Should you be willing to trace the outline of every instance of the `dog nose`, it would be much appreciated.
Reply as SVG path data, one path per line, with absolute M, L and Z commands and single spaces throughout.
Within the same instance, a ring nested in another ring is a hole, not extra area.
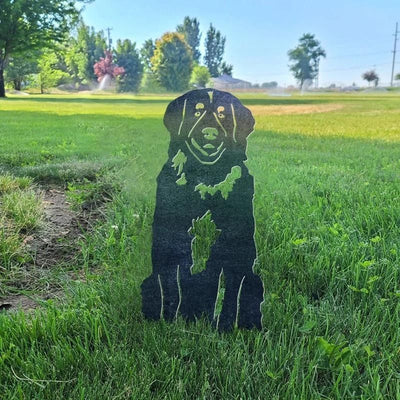
M 208 140 L 215 140 L 219 133 L 217 129 L 212 127 L 207 127 L 203 129 L 202 132 L 204 134 L 204 138 Z

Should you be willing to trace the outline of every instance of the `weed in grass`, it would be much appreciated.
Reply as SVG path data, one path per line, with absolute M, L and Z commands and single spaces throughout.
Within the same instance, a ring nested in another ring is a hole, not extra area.
M 28 188 L 32 183 L 32 178 L 26 177 L 15 177 L 11 175 L 7 174 L 3 175 L 0 175 L 0 196 L 6 193 L 9 193 L 18 189 L 23 190 Z
M 115 193 L 120 190 L 120 185 L 117 178 L 116 180 L 110 173 L 101 177 L 97 176 L 97 180 L 91 181 L 85 178 L 81 181 L 68 182 L 67 186 L 67 190 L 66 194 L 69 202 L 70 202 L 73 209 L 78 210 L 95 208 L 106 202 L 110 201 Z
M 0 205 L 2 213 L 8 218 L 12 220 L 13 225 L 17 231 L 28 232 L 38 228 L 41 224 L 43 220 L 43 203 L 40 195 L 38 195 L 34 190 L 30 189 L 28 190 L 17 190 L 4 194 L 1 199 L 1 205 Z
M 41 200 L 31 188 L 32 180 L 26 177 L 15 177 L 8 174 L 4 175 L 0 175 L 0 270 L 10 270 L 13 265 L 18 265 L 27 260 L 27 254 L 23 244 L 24 238 L 19 234 L 37 228 L 42 220 L 42 204 Z M 0 281 L 4 279 L 4 273 L 2 277 Z
M 23 248 L 23 239 L 15 232 L 11 232 L 13 231 L 6 227 L 5 228 L 6 222 L 0 218 L 0 281 L 1 283 L 2 271 L 9 270 L 13 263 L 19 263 L 25 260 L 26 254 Z

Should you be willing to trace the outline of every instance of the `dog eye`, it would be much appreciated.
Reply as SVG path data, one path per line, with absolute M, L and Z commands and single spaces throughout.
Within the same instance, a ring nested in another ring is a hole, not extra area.
M 221 119 L 225 118 L 225 115 L 221 113 L 219 113 L 218 116 L 218 118 L 222 118 Z
M 195 112 L 194 116 L 195 115 L 197 117 L 198 117 L 202 114 L 200 113 L 202 112 L 199 111 Z

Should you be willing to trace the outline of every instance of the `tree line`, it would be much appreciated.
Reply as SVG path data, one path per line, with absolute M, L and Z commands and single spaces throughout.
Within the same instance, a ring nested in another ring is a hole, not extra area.
M 147 39 L 140 49 L 131 39 L 117 40 L 114 48 L 110 49 L 104 33 L 86 25 L 81 18 L 81 6 L 94 0 L 1 0 L 0 11 L 0 97 L 5 97 L 5 84 L 18 90 L 28 86 L 39 87 L 42 93 L 49 88 L 64 84 L 73 88 L 91 88 L 92 83 L 96 81 L 94 66 L 105 54 L 105 50 L 112 50 L 113 62 L 123 68 L 124 73 L 119 75 L 116 79 L 117 90 L 121 92 L 137 92 L 141 86 L 145 91 L 156 91 L 163 89 L 170 91 L 184 91 L 192 85 L 198 87 L 205 87 L 211 78 L 225 74 L 232 75 L 233 67 L 224 60 L 226 38 L 211 23 L 205 35 L 205 52 L 203 56 L 199 49 L 202 36 L 197 18 L 185 17 L 182 23 L 176 27 L 175 31 L 166 33 L 157 40 Z M 301 87 L 306 83 L 318 78 L 320 59 L 326 57 L 325 51 L 313 34 L 307 33 L 300 37 L 298 45 L 288 52 L 290 70 Z M 378 84 L 379 78 L 375 71 L 368 71 L 362 76 L 366 81 Z M 276 82 L 266 82 L 260 86 L 268 88 L 277 86 Z M 400 73 L 395 78 L 400 79 Z
M 37 87 L 43 92 L 49 88 L 61 85 L 71 88 L 90 89 L 96 80 L 93 66 L 104 56 L 106 50 L 111 50 L 114 63 L 123 68 L 124 73 L 116 78 L 116 87 L 119 92 L 137 92 L 141 86 L 148 90 L 183 91 L 192 85 L 205 87 L 211 78 L 223 74 L 232 74 L 233 67 L 223 60 L 226 38 L 211 23 L 205 37 L 205 53 L 203 57 L 199 49 L 202 36 L 197 18 L 185 17 L 182 23 L 176 27 L 175 31 L 165 33 L 161 38 L 154 40 L 148 38 L 140 49 L 135 42 L 129 39 L 117 40 L 114 47 L 110 48 L 108 41 L 103 32 L 86 25 L 82 19 L 80 5 L 93 0 L 17 0 L 2 0 L 0 12 L 0 97 L 5 97 L 5 85 L 18 90 L 27 87 Z

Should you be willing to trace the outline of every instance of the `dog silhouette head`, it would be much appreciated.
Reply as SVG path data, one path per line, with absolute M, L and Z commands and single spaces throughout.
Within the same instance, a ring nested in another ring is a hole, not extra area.
M 237 98 L 229 93 L 212 89 L 200 89 L 191 91 L 177 98 L 169 104 L 164 116 L 164 123 L 171 135 L 171 146 L 186 149 L 186 153 L 191 154 L 196 161 L 204 165 L 214 165 L 227 154 L 233 151 L 245 154 L 248 135 L 253 131 L 255 122 L 250 110 L 243 106 Z

